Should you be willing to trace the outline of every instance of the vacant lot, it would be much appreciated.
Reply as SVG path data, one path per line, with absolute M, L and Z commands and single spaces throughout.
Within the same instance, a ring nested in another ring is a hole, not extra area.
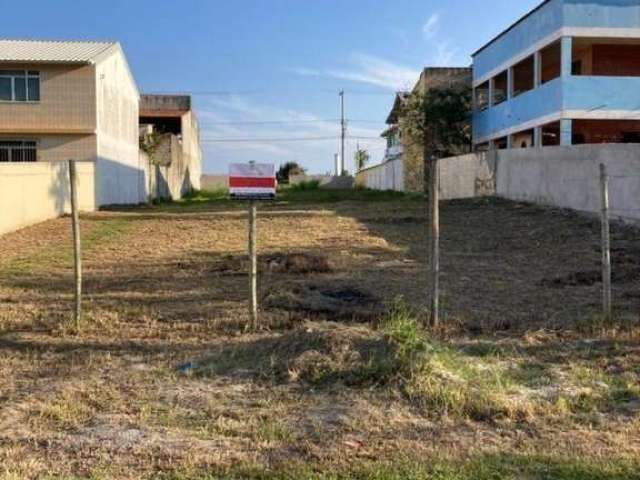
M 491 199 L 443 204 L 442 256 L 445 328 L 428 336 L 417 326 L 425 301 L 426 218 L 423 201 L 388 194 L 303 192 L 285 196 L 285 201 L 261 207 L 259 222 L 263 332 L 247 333 L 246 216 L 242 205 L 202 197 L 183 204 L 83 215 L 86 314 L 81 326 L 71 321 L 73 279 L 68 218 L 51 221 L 0 238 L 0 479 L 45 478 L 241 478 L 640 479 L 640 231 L 619 226 L 613 229 L 615 323 L 600 321 L 599 222 L 573 214 Z

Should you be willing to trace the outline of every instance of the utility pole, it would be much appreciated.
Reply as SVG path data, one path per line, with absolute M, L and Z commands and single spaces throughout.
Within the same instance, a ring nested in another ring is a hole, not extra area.
M 342 89 L 339 94 L 341 98 L 341 153 L 340 170 L 338 175 L 342 175 L 345 169 L 345 143 L 346 129 L 345 110 L 344 97 L 345 93 Z

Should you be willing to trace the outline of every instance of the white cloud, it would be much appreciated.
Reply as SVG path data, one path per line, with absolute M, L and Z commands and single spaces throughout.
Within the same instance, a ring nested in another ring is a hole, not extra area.
M 325 74 L 331 77 L 369 84 L 393 90 L 400 90 L 410 88 L 414 85 L 417 80 L 419 74 L 419 70 L 408 67 L 371 55 L 360 53 L 356 53 L 352 55 L 353 67 L 346 69 L 334 69 L 326 71 Z
M 437 13 L 433 13 L 429 18 L 422 28 L 422 33 L 426 39 L 430 39 L 436 36 L 439 30 L 440 19 L 440 15 Z

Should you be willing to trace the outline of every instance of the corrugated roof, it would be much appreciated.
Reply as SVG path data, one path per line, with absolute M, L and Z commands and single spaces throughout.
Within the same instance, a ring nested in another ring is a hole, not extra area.
M 29 62 L 74 63 L 90 63 L 95 58 L 117 44 L 116 42 L 80 41 L 58 41 L 24 40 L 0 39 L 0 61 Z

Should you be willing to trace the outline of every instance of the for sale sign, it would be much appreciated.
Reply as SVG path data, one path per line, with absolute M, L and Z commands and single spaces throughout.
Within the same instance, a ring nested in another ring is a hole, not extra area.
M 245 164 L 230 164 L 229 169 L 229 187 L 230 195 L 235 198 L 256 199 L 274 198 L 276 195 L 276 170 L 274 164 L 261 164 L 252 162 Z

